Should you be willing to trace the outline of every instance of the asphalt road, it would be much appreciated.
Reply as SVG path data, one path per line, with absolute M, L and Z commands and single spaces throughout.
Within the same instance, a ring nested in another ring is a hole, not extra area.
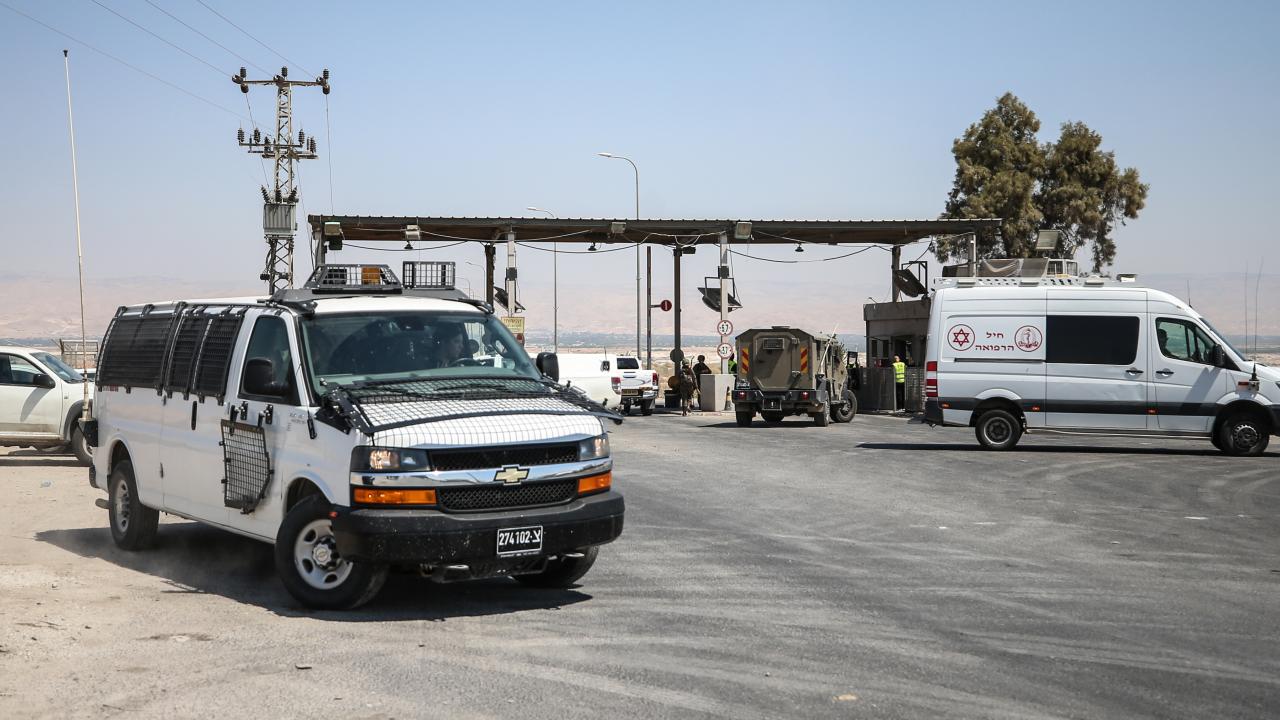
M 1204 442 L 1030 437 L 1012 454 L 980 452 L 968 430 L 930 429 L 883 417 L 859 417 L 850 425 L 816 428 L 797 420 L 777 427 L 736 428 L 728 415 L 634 417 L 613 433 L 617 483 L 628 500 L 627 529 L 575 591 L 537 591 L 506 580 L 442 586 L 410 576 L 393 577 L 375 603 L 353 613 L 313 613 L 297 606 L 275 578 L 268 547 L 184 521 L 166 520 L 158 549 L 136 555 L 115 550 L 84 470 L 64 459 L 23 451 L 0 455 L 0 488 L 8 499 L 0 519 L 0 717 L 460 717 L 1005 718 L 1276 717 L 1280 705 L 1280 456 L 1240 459 L 1221 457 Z

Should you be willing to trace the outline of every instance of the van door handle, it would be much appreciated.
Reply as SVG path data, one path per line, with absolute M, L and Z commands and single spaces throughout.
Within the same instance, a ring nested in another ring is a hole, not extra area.
M 1144 371 L 1136 368 L 1131 367 L 1124 372 L 1130 375 L 1136 376 L 1140 375 L 1144 373 Z
M 1163 369 L 1156 371 L 1156 374 L 1163 377 L 1167 377 L 1173 375 L 1174 371 L 1167 369 Z

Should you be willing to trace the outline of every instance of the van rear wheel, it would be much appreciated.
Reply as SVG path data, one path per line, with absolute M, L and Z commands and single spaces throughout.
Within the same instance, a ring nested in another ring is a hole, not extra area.
M 130 551 L 147 549 L 153 545 L 157 531 L 159 515 L 157 510 L 144 506 L 140 501 L 133 469 L 130 461 L 125 460 L 117 464 L 113 469 L 109 479 L 108 490 L 109 523 L 113 540 L 119 548 Z
M 751 425 L 754 417 L 754 411 L 739 411 L 735 413 L 736 423 L 738 427 L 747 427 Z
M 1225 453 L 1232 456 L 1259 456 L 1265 451 L 1269 443 L 1270 428 L 1255 414 L 1245 412 L 1232 415 L 1223 422 L 1218 432 L 1218 446 Z
M 977 439 L 984 448 L 992 450 L 1007 450 L 1013 448 L 1019 440 L 1022 433 L 1021 424 L 1013 414 L 1005 410 L 999 409 L 986 410 L 978 419 L 975 428 Z
M 354 609 L 372 600 L 382 588 L 389 571 L 385 565 L 348 560 L 339 553 L 329 517 L 330 505 L 323 496 L 314 493 L 300 501 L 288 512 L 278 531 L 274 552 L 277 572 L 289 593 L 301 603 L 311 608 L 341 610 Z

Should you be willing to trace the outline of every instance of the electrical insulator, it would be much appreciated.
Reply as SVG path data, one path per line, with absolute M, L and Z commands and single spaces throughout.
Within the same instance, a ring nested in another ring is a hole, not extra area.
M 302 146 L 305 142 L 305 134 L 303 130 L 299 130 L 298 135 L 298 144 Z
M 247 75 L 246 69 L 243 67 L 241 67 L 239 73 L 239 78 L 244 79 Z
M 253 134 L 253 141 L 255 144 L 260 142 L 261 136 L 259 128 L 255 128 Z
M 281 77 L 287 77 L 288 73 L 288 71 L 287 67 L 282 67 L 281 70 Z
M 264 203 L 270 202 L 270 198 L 267 190 L 265 186 L 260 186 L 261 192 Z
M 245 133 L 243 128 L 239 128 L 237 132 L 237 139 L 239 143 L 243 143 L 245 138 Z
M 328 69 L 327 68 L 323 70 L 322 74 L 322 78 L 326 81 L 330 78 L 330 73 Z
M 316 151 L 316 142 L 314 137 L 309 139 L 309 148 L 310 152 L 314 154 Z
M 240 88 L 243 94 L 248 94 L 249 90 L 247 84 L 240 83 Z
M 326 95 L 330 94 L 330 88 L 327 84 L 322 87 L 322 92 L 325 96 Z

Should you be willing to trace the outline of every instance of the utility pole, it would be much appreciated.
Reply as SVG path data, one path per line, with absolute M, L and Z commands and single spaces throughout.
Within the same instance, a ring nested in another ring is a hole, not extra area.
M 274 188 L 261 187 L 264 204 L 263 225 L 267 246 L 266 262 L 259 279 L 266 281 L 270 293 L 293 284 L 294 237 L 298 191 L 295 179 L 294 161 L 317 158 L 315 137 L 308 138 L 301 129 L 294 136 L 291 100 L 291 89 L 296 86 L 319 86 L 325 95 L 330 93 L 328 68 L 314 80 L 289 80 L 287 67 L 282 67 L 280 74 L 268 80 L 247 80 L 244 67 L 232 79 L 245 94 L 249 93 L 249 85 L 274 85 L 276 89 L 276 131 L 274 136 L 263 136 L 256 127 L 248 138 L 242 127 L 237 134 L 238 144 L 254 154 L 274 160 Z

